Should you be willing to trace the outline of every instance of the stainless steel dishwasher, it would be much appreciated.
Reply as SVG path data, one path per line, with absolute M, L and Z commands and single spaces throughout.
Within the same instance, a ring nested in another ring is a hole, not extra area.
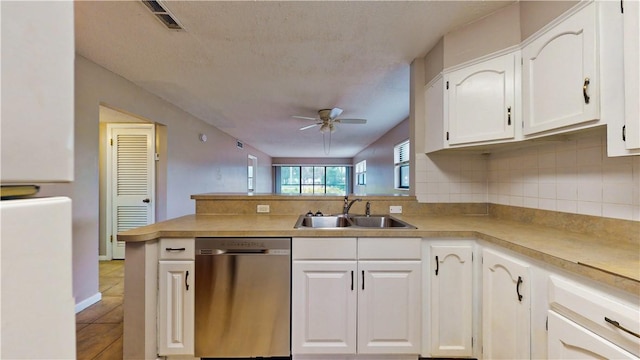
M 196 238 L 195 272 L 195 356 L 203 358 L 250 358 L 255 357 L 290 358 L 290 309 L 291 267 L 290 256 L 291 238 Z

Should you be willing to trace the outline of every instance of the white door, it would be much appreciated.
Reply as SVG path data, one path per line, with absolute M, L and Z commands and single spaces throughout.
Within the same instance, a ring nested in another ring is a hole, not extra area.
M 599 83 L 597 61 L 596 30 L 596 3 L 587 6 L 523 48 L 522 93 L 524 126 L 523 133 L 529 135 L 597 119 L 599 118 Z
M 548 311 L 548 359 L 574 359 L 579 360 L 594 359 L 637 359 L 637 357 L 585 328 L 552 311 Z
M 421 318 L 421 265 L 420 261 L 359 261 L 358 266 L 359 275 L 358 316 L 358 354 L 420 354 Z
M 482 313 L 483 355 L 484 359 L 530 359 L 530 326 L 529 265 L 497 252 L 485 249 L 483 253 L 483 309 Z
M 430 334 L 431 348 L 431 356 L 448 356 L 465 357 L 472 356 L 472 330 L 473 318 L 472 314 L 473 296 L 473 282 L 472 247 L 468 245 L 432 245 L 430 252 L 432 264 L 430 271 L 430 292 L 431 330 Z
M 117 241 L 116 237 L 117 233 L 153 223 L 155 219 L 154 203 L 155 197 L 155 147 L 154 124 L 108 124 L 108 131 L 111 138 L 110 142 L 111 146 L 108 175 L 110 193 L 108 207 L 110 211 L 110 231 L 112 248 L 111 257 L 115 259 L 124 259 L 125 255 L 124 242 Z
M 159 261 L 159 307 L 160 311 L 158 315 L 158 337 L 159 341 L 158 350 L 158 355 L 194 355 L 194 310 L 195 290 L 193 286 L 195 282 L 194 261 Z
M 356 320 L 357 294 L 356 261 L 294 261 L 292 267 L 292 354 L 356 354 Z
M 514 138 L 515 134 L 515 62 L 517 58 L 515 54 L 508 54 L 446 74 L 446 95 L 448 99 L 448 143 L 452 145 L 475 142 Z

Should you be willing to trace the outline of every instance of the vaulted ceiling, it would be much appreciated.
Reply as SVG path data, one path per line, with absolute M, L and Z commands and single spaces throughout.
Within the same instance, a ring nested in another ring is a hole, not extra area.
M 75 5 L 76 49 L 78 54 L 87 58 L 227 133 L 274 157 L 352 157 L 409 116 L 409 66 L 413 59 L 425 55 L 445 33 L 507 5 L 512 1 L 250 1 L 160 1 L 184 29 L 179 31 L 167 29 L 141 1 L 76 1 Z M 314 122 L 293 118 L 293 115 L 315 117 L 318 109 L 335 107 L 344 109 L 342 117 L 368 119 L 366 124 L 338 124 L 328 156 L 323 152 L 323 138 L 317 127 L 302 131 L 298 129 Z

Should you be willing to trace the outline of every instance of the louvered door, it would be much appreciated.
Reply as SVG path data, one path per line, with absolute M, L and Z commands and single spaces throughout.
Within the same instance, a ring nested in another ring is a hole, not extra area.
M 153 125 L 137 125 L 133 124 L 119 125 L 114 124 L 111 128 L 111 186 L 112 242 L 112 259 L 124 259 L 124 243 L 116 240 L 117 233 L 153 223 L 154 219 L 154 190 L 155 176 L 154 145 L 154 130 Z

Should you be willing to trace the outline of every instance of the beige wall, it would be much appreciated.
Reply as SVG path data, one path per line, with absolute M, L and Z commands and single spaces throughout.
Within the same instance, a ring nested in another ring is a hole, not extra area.
M 520 23 L 522 40 L 526 40 L 530 36 L 580 1 L 520 1 Z
M 246 192 L 247 154 L 258 156 L 257 191 L 271 192 L 271 157 L 246 144 L 243 149 L 236 148 L 236 139 L 138 87 L 127 80 L 78 55 L 75 64 L 75 181 L 71 184 L 52 185 L 43 188 L 43 196 L 49 193 L 68 194 L 73 200 L 73 220 L 74 294 L 78 303 L 96 295 L 98 291 L 98 263 L 100 230 L 99 171 L 99 109 L 101 104 L 124 111 L 166 126 L 166 184 L 157 188 L 166 194 L 164 214 L 160 213 L 159 220 L 195 213 L 195 203 L 190 198 L 190 194 L 210 192 Z M 208 141 L 204 144 L 197 139 L 200 132 L 208 135 Z
M 394 189 L 394 146 L 403 141 L 409 139 L 410 124 L 409 119 L 406 119 L 385 134 L 354 157 L 353 162 L 354 165 L 363 160 L 367 160 L 366 174 L 367 182 L 366 186 L 360 186 L 354 185 L 354 193 L 372 195 L 401 194 L 408 194 L 408 191 Z
M 520 31 L 520 17 L 519 2 L 503 8 L 485 17 L 449 33 L 444 35 L 444 59 L 443 64 L 445 68 L 457 65 L 494 52 L 519 44 L 521 40 Z

